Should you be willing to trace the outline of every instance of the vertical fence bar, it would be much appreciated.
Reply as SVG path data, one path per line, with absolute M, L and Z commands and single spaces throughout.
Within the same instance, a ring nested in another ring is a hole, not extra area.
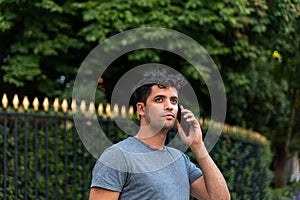
M 45 119 L 45 145 L 44 143 L 45 147 L 45 163 L 46 161 L 45 170 L 45 191 L 46 199 L 49 199 L 48 194 L 48 190 L 49 190 L 48 186 L 49 174 L 49 157 L 48 152 L 49 148 L 48 135 L 48 128 L 49 124 L 48 124 L 49 119 L 47 116 Z
M 84 145 L 81 145 L 82 149 L 83 163 L 82 162 L 83 166 L 83 172 L 82 176 L 83 174 L 82 188 L 85 188 L 86 186 L 86 181 L 85 183 L 86 177 L 86 161 L 85 152 L 86 150 Z M 86 133 L 86 119 L 86 118 L 82 120 L 84 120 L 83 133 Z M 84 190 L 82 193 L 83 193 L 83 199 L 87 199 L 85 195 L 86 194 Z
M 38 183 L 37 185 L 38 181 L 38 121 L 37 117 L 34 117 L 34 172 L 35 176 L 34 189 L 35 198 L 38 199 Z
M 54 122 L 55 122 L 55 142 L 54 140 L 55 144 L 55 156 L 54 154 L 55 158 L 55 199 L 57 200 L 59 199 L 58 188 L 58 120 L 57 115 Z
M 77 137 L 76 137 L 77 135 L 75 127 L 73 125 L 72 132 L 73 148 L 74 152 L 73 157 L 73 171 L 76 172 L 77 172 L 78 169 L 77 168 Z M 73 198 L 76 200 L 77 198 L 77 177 L 75 177 L 77 176 L 73 177 L 73 182 L 72 180 L 73 184 L 72 184 L 73 186 Z M 75 174 L 78 175 L 77 173 Z
M 3 195 L 4 200 L 6 200 L 7 194 L 7 135 L 6 131 L 7 123 L 7 113 L 5 108 L 4 110 L 4 119 L 3 142 L 3 151 L 4 155 L 3 156 L 3 174 L 4 172 L 3 179 L 4 179 L 3 182 L 3 189 L 4 197 Z
M 15 111 L 14 124 L 14 194 L 15 192 L 14 199 L 17 200 L 18 198 L 18 116 L 16 112 Z
M 77 134 L 76 128 L 69 129 L 69 121 L 71 119 L 64 110 L 64 117 L 59 116 L 56 111 L 53 116 L 45 110 L 44 114 L 37 114 L 38 107 L 38 103 L 33 103 L 35 112 L 30 114 L 24 106 L 25 113 L 19 113 L 15 107 L 15 112 L 7 112 L 6 108 L 0 113 L 4 116 L 3 129 L 3 189 L 3 199 L 22 199 L 26 200 L 31 199 L 60 199 L 64 195 L 64 199 L 87 199 L 89 183 L 90 163 L 86 160 L 90 158 L 86 148 L 81 142 Z M 83 125 L 80 129 L 84 132 L 93 132 L 95 126 L 99 119 L 94 122 L 92 119 L 83 117 Z M 109 116 L 106 120 L 101 118 L 101 121 L 104 125 L 108 136 L 111 136 L 114 126 L 113 121 Z M 13 145 L 13 152 L 9 155 L 9 148 Z M 74 171 L 74 176 L 69 174 L 69 172 Z M 55 162 L 53 168 L 49 163 Z M 21 131 L 24 129 L 24 139 Z M 42 149 L 43 155 L 38 152 Z M 24 149 L 24 155 L 20 151 Z M 22 167 L 24 162 L 24 172 Z M 7 127 L 13 127 L 13 130 Z M 41 157 L 45 159 L 40 161 Z M 9 184 L 13 181 L 13 185 Z M 52 149 L 52 143 L 54 148 Z M 10 160 L 12 156 L 13 160 Z
M 25 130 L 24 137 L 24 143 L 25 147 L 24 151 L 25 155 L 24 162 L 25 172 L 24 189 L 24 199 L 27 200 L 28 196 L 27 192 L 28 186 L 28 152 L 28 115 L 27 111 L 29 107 L 30 102 L 29 101 L 27 96 L 25 96 L 22 103 L 23 107 L 25 111 L 24 116 L 24 126 Z
M 68 138 L 67 127 L 66 128 L 67 124 L 66 125 L 67 118 L 65 114 L 63 119 L 64 135 L 64 145 L 63 143 L 64 149 L 64 197 L 67 198 L 68 190 L 68 165 L 67 167 L 68 163 L 68 156 L 67 143 Z
M 24 198 L 26 200 L 28 199 L 28 169 L 29 165 L 28 164 L 28 114 L 26 110 L 25 115 L 25 140 L 24 138 L 25 146 L 25 185 L 24 183 L 25 187 L 25 191 Z

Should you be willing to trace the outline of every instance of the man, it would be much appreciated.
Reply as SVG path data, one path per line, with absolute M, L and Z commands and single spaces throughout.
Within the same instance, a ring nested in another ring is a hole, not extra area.
M 140 127 L 138 132 L 134 137 L 130 137 L 112 146 L 105 151 L 98 160 L 94 168 L 90 194 L 90 200 L 94 200 L 141 199 L 156 199 L 184 200 L 189 199 L 190 195 L 198 199 L 216 199 L 214 200 L 230 199 L 230 195 L 225 181 L 221 173 L 209 155 L 205 148 L 202 138 L 202 134 L 199 122 L 191 111 L 178 106 L 178 90 L 176 86 L 179 84 L 178 76 L 171 75 L 161 71 L 154 73 L 148 73 L 142 81 L 143 84 L 135 90 L 133 97 L 136 107 L 137 112 L 140 117 Z M 189 160 L 188 156 L 176 149 L 164 146 L 168 131 L 174 127 L 175 124 L 183 143 L 188 144 L 198 162 L 200 169 Z M 182 121 L 184 119 L 189 126 L 189 133 L 185 133 L 176 117 L 181 108 Z

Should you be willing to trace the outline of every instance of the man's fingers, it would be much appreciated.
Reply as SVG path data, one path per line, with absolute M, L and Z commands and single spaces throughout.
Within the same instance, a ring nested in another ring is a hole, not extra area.
M 179 134 L 184 143 L 188 144 L 189 145 L 191 144 L 193 140 L 193 136 L 191 134 L 187 133 L 185 133 L 181 126 L 181 124 L 177 121 L 176 123 L 178 131 Z M 186 135 L 189 134 L 188 136 Z

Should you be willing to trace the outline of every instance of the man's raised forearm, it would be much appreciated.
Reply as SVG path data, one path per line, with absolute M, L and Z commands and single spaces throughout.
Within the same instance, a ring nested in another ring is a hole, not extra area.
M 208 153 L 205 147 L 204 143 L 201 144 L 203 145 L 191 146 L 192 153 L 193 152 L 202 171 L 205 184 L 208 195 L 211 200 L 229 200 L 230 198 L 230 194 L 225 180 L 222 174 Z

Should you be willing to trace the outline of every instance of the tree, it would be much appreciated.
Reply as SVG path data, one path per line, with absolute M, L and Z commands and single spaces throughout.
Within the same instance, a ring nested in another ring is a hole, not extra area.
M 272 139 L 275 152 L 275 156 L 274 167 L 278 175 L 275 181 L 275 187 L 281 187 L 285 185 L 287 180 L 285 176 L 287 169 L 288 164 L 288 160 L 291 156 L 295 155 L 297 160 L 298 154 L 293 153 L 300 150 L 299 145 L 300 138 L 299 125 L 300 111 L 299 107 L 300 103 L 300 79 L 299 81 L 300 72 L 299 68 L 300 60 L 297 54 L 300 49 L 300 40 L 298 33 L 300 29 L 299 24 L 300 20 L 299 17 L 300 13 L 298 13 L 298 17 L 293 20 L 293 26 L 290 26 L 290 31 L 287 35 L 283 32 L 278 32 L 284 39 L 284 44 L 282 40 L 277 43 L 277 48 L 281 52 L 277 58 L 273 55 L 277 61 L 274 65 L 275 67 L 274 72 L 274 76 L 281 87 L 281 89 L 284 93 L 289 102 L 289 111 L 286 117 L 288 123 L 284 123 L 281 129 L 275 130 Z
M 126 30 L 139 27 L 162 27 L 176 30 L 193 38 L 207 50 L 217 64 L 225 84 L 228 102 L 226 123 L 237 125 L 256 130 L 267 135 L 272 142 L 274 147 L 281 147 L 280 152 L 287 152 L 293 137 L 297 137 L 297 129 L 299 94 L 296 66 L 299 62 L 296 55 L 299 50 L 297 34 L 299 18 L 299 0 L 287 0 L 283 2 L 276 0 L 251 0 L 221 1 L 189 0 L 185 1 L 175 0 L 143 0 L 83 1 L 69 0 L 62 2 L 51 0 L 44 0 L 40 2 L 8 0 L 0 2 L 0 31 L 1 42 L 0 81 L 1 87 L 0 92 L 16 92 L 28 95 L 30 90 L 31 96 L 40 95 L 71 97 L 72 82 L 81 63 L 90 50 L 98 44 L 111 36 Z M 209 95 L 203 80 L 187 62 L 167 52 L 149 49 L 129 53 L 117 59 L 103 76 L 101 86 L 109 100 L 113 86 L 122 74 L 137 65 L 153 61 L 173 66 L 187 77 L 201 100 L 201 113 L 209 118 L 210 110 L 210 102 Z M 271 57 L 276 50 L 282 55 L 282 62 L 275 62 Z M 284 169 L 279 164 L 274 167 L 278 169 L 276 177 L 281 177 Z M 283 179 L 279 178 L 276 186 L 284 185 Z
M 75 13 L 71 6 L 72 1 L 65 1 L 61 4 L 51 0 L 45 0 L 40 2 L 8 0 L 0 2 L 0 32 L 1 42 L 0 53 L 1 59 L 0 61 L 1 93 L 5 92 L 10 94 L 17 93 L 21 95 L 38 96 L 47 96 L 51 97 L 63 95 L 66 90 L 71 88 L 72 80 L 75 76 L 79 65 L 91 46 L 75 34 L 80 26 L 74 22 L 81 21 L 81 17 Z
M 178 30 L 192 37 L 205 47 L 217 63 L 220 69 L 227 88 L 228 102 L 228 123 L 240 125 L 265 133 L 269 139 L 274 140 L 274 147 L 283 147 L 276 142 L 278 138 L 285 143 L 291 140 L 289 132 L 284 138 L 286 126 L 293 120 L 293 109 L 290 109 L 292 114 L 289 118 L 289 106 L 295 107 L 293 101 L 282 89 L 282 82 L 278 82 L 274 75 L 275 71 L 274 63 L 270 61 L 268 53 L 270 49 L 274 51 L 280 46 L 282 51 L 297 52 L 294 48 L 285 44 L 289 34 L 295 32 L 291 29 L 295 24 L 299 14 L 299 1 L 242 1 L 195 1 L 191 0 L 186 2 L 176 1 L 122 1 L 95 3 L 77 3 L 78 8 L 84 9 L 83 13 L 84 19 L 91 24 L 81 30 L 82 34 L 86 35 L 86 39 L 92 41 L 105 39 L 105 35 L 109 35 L 133 28 L 144 26 L 159 26 Z M 207 97 L 207 91 L 203 90 L 205 86 L 201 81 L 201 77 L 197 76 L 192 69 L 183 64 L 179 67 L 190 79 L 196 85 L 201 85 L 196 88 L 198 94 L 207 98 L 201 98 L 205 115 L 209 112 L 209 101 Z M 285 184 L 285 176 L 282 180 L 283 170 L 286 166 L 286 156 L 279 155 L 284 151 L 275 151 L 275 164 L 277 158 L 283 158 L 284 163 L 279 163 L 275 166 L 276 178 L 275 184 L 277 187 Z M 163 58 L 143 52 L 130 57 L 144 62 L 148 55 L 163 63 Z M 103 29 L 106 34 L 95 31 Z M 290 41 L 296 41 L 294 36 Z M 288 79 L 283 79 L 288 83 Z M 292 125 L 287 131 L 291 130 Z M 277 137 L 278 134 L 283 137 Z

